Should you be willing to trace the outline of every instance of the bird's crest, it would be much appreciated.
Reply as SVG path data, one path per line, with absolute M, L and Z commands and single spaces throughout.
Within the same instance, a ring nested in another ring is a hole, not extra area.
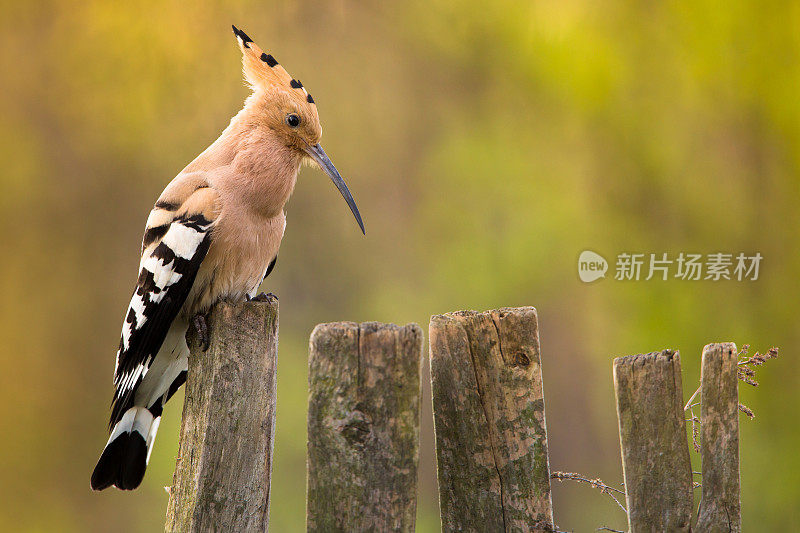
M 307 102 L 313 104 L 314 100 L 299 80 L 293 79 L 271 54 L 265 52 L 257 45 L 250 38 L 246 33 L 235 26 L 231 26 L 243 55 L 243 71 L 246 81 L 254 90 L 259 89 L 265 90 L 271 87 L 278 87 L 288 90 L 293 89 L 301 91 Z

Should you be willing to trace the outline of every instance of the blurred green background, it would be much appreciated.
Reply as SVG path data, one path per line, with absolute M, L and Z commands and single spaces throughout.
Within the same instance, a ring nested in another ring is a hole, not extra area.
M 182 394 L 168 406 L 144 485 L 135 493 L 89 491 L 89 474 L 105 441 L 113 362 L 123 315 L 135 280 L 141 234 L 148 211 L 169 179 L 217 137 L 246 96 L 231 22 L 244 29 L 306 85 L 317 100 L 324 128 L 323 145 L 350 184 L 367 224 L 363 238 L 338 194 L 321 171 L 304 168 L 287 210 L 288 225 L 277 268 L 264 288 L 281 295 L 279 399 L 271 511 L 272 531 L 303 530 L 307 336 L 318 322 L 344 320 L 428 323 L 430 315 L 465 308 L 535 305 L 539 310 L 552 468 L 622 481 L 611 371 L 612 357 L 668 347 L 681 350 L 687 398 L 698 383 L 700 350 L 707 342 L 729 340 L 763 350 L 780 345 L 782 357 L 760 371 L 760 388 L 742 387 L 742 400 L 756 412 L 756 421 L 741 420 L 743 518 L 745 531 L 790 531 L 800 522 L 800 442 L 796 312 L 800 269 L 800 97 L 800 3 L 711 2 L 429 1 L 394 2 L 89 2 L 3 2 L 0 21 L 0 221 L 5 229 L 0 262 L 0 528 L 11 531 L 154 531 L 162 527 L 175 456 Z M 587 285 L 577 279 L 577 256 L 587 248 L 613 259 L 621 252 L 759 252 L 765 257 L 757 282 L 615 281 L 610 277 Z M 554 485 L 555 522 L 564 530 L 591 531 L 601 525 L 624 529 L 625 517 L 609 498 L 584 485 Z M 418 531 L 439 530 L 429 385 L 424 381 Z

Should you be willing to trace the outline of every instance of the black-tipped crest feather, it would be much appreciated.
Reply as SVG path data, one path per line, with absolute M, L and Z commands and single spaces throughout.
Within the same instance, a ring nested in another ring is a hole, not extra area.
M 247 48 L 249 48 L 248 43 L 253 42 L 245 32 L 239 29 L 234 25 L 231 26 L 235 35 L 242 40 L 243 45 Z

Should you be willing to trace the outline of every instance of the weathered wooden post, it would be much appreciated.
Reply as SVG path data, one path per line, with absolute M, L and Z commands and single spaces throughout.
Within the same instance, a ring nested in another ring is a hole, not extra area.
M 276 399 L 276 359 L 278 339 L 278 303 L 252 301 L 239 304 L 219 303 L 212 310 L 209 318 L 210 344 L 206 353 L 201 350 L 192 328 L 188 337 L 191 352 L 180 436 L 179 455 L 168 502 L 166 532 L 204 532 L 211 531 L 264 532 L 268 525 L 269 502 Z
M 430 323 L 430 353 L 440 504 L 443 531 L 554 531 L 537 315 L 534 307 L 522 307 L 483 312 L 465 311 L 433 316 Z
M 736 533 L 741 532 L 739 457 L 737 350 L 734 343 L 722 343 L 705 345 L 702 356 L 701 397 L 701 411 L 702 497 L 695 531 L 702 533 Z
M 415 531 L 419 429 L 420 367 L 422 352 L 422 331 L 416 323 L 403 327 L 372 322 L 360 324 L 345 322 L 318 325 L 310 336 L 309 378 L 307 513 L 307 531 L 315 532 Z
M 630 533 L 647 532 L 673 532 L 690 530 L 693 503 L 692 476 L 682 398 L 680 359 L 679 352 L 665 350 L 660 352 L 615 358 L 613 366 L 625 487 Z

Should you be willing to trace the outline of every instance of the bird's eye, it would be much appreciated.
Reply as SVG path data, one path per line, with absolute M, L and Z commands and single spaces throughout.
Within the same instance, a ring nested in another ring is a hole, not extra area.
M 295 128 L 299 126 L 301 121 L 300 117 L 297 114 L 291 113 L 286 115 L 286 122 L 289 127 Z

